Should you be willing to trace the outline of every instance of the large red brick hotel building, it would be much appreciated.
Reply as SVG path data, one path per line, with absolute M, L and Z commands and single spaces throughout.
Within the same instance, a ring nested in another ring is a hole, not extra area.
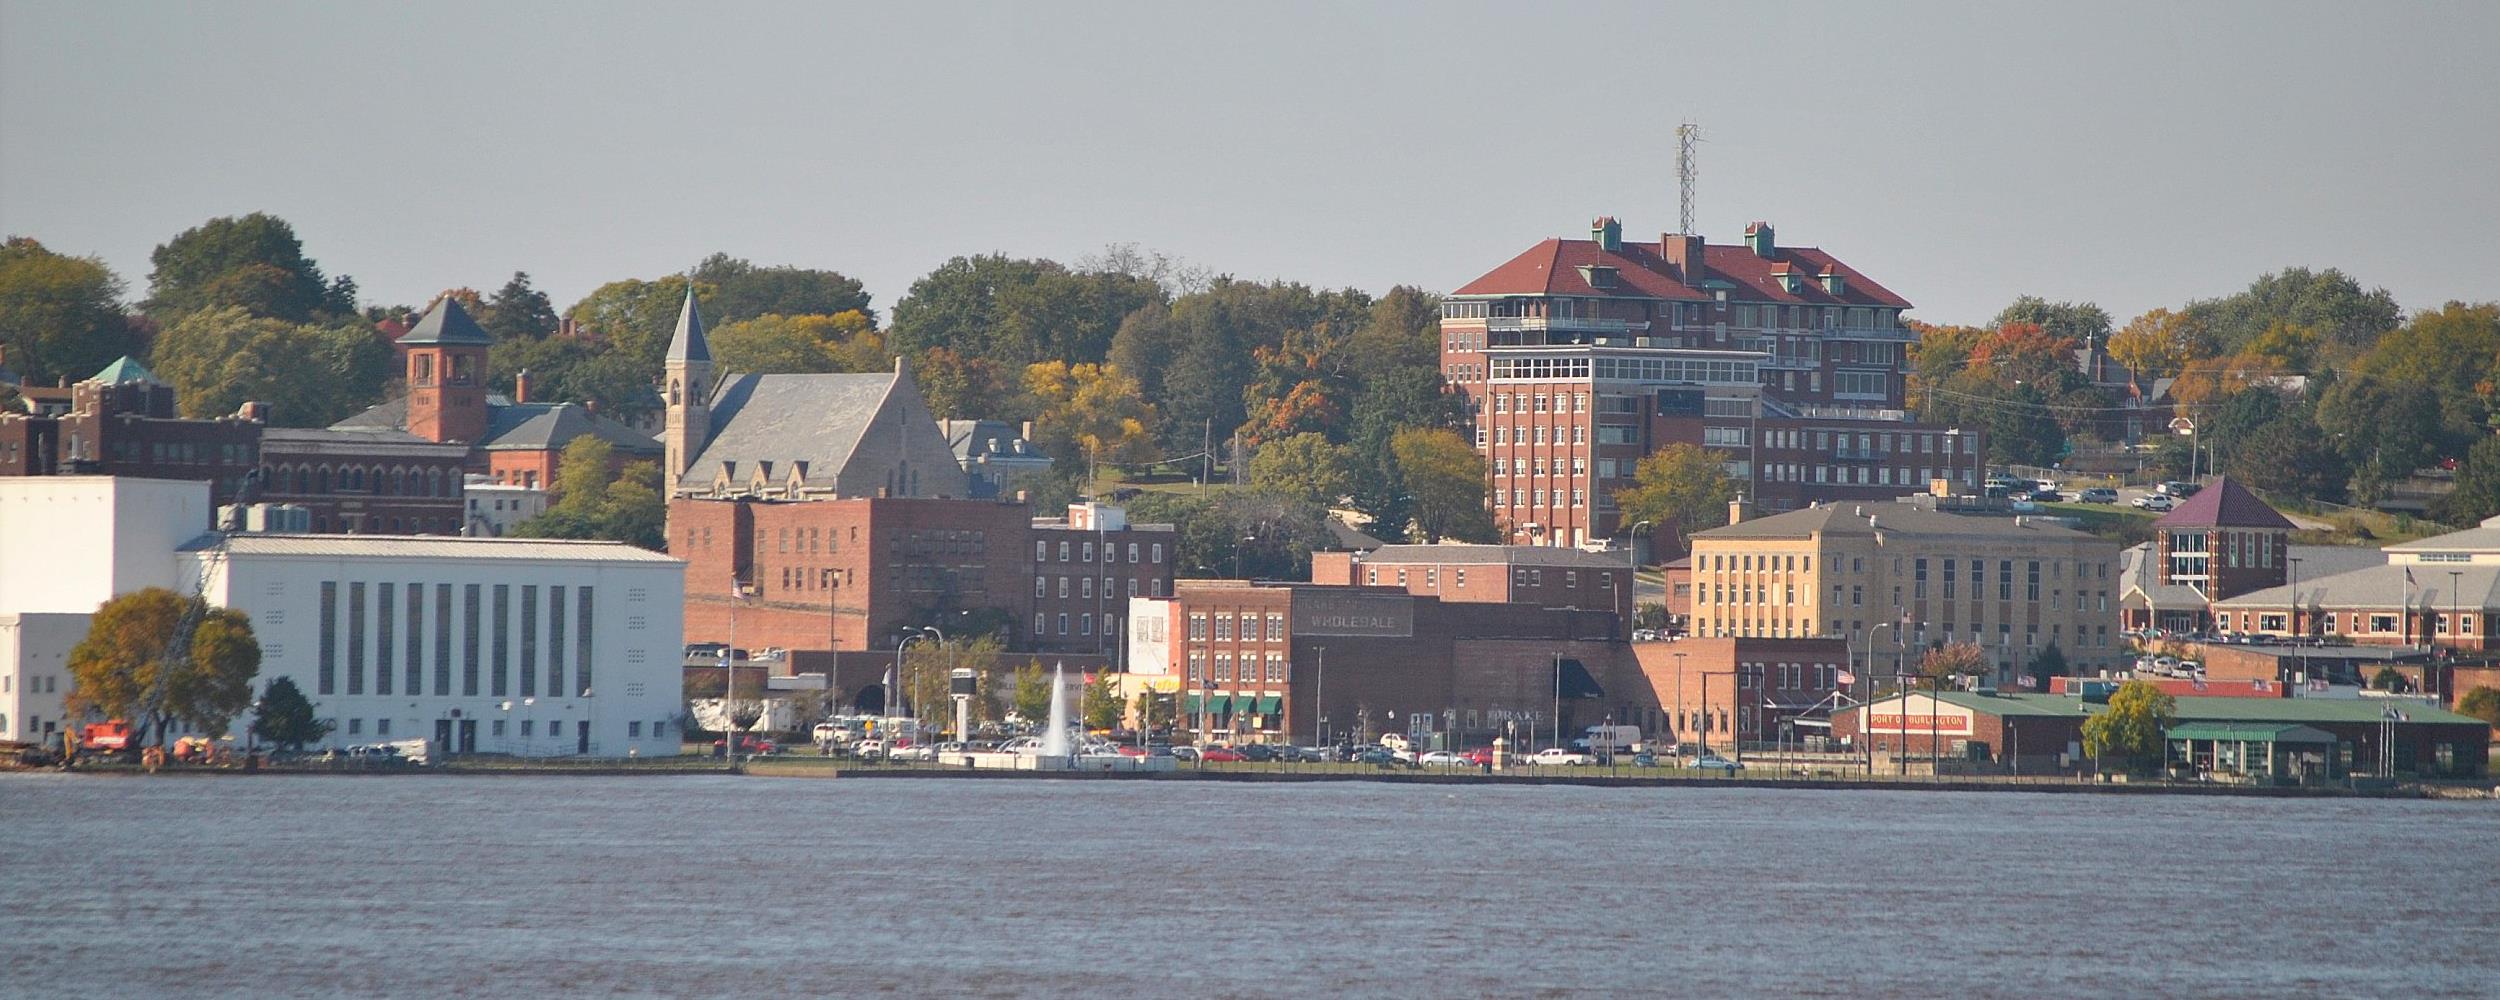
M 1912 422 L 1902 407 L 1907 348 L 1916 336 L 1901 318 L 1910 303 L 1819 248 L 1778 246 L 1767 222 L 1749 226 L 1741 246 L 1706 245 L 1700 236 L 1667 234 L 1654 243 L 1626 242 L 1615 219 L 1599 218 L 1587 239 L 1548 239 L 1455 291 L 1443 304 L 1443 372 L 1475 407 L 1477 447 L 1486 456 L 1494 514 L 1512 543 L 1589 546 L 1625 531 L 1612 500 L 1641 458 L 1669 444 L 1687 442 L 1723 451 L 1730 470 L 1762 510 L 1777 512 L 1821 501 L 1877 499 L 1924 491 L 1932 479 L 1978 480 L 1984 441 L 1975 433 Z M 1658 538 L 1676 538 L 1671 526 L 1658 525 Z

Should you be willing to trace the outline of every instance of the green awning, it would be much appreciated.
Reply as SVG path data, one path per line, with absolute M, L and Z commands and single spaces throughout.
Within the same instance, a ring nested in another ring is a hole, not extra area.
M 1200 713 L 1202 701 L 1201 696 L 1196 694 L 1185 695 L 1182 705 L 1182 715 L 1194 717 Z
M 1265 716 L 1272 716 L 1279 713 L 1281 697 L 1271 695 L 1262 697 L 1258 701 L 1258 714 Z
M 2187 740 L 2278 744 L 2332 744 L 2337 740 L 2332 734 L 2310 727 L 2293 724 L 2258 724 L 2203 722 L 2190 722 L 2173 725 L 2166 734 L 2171 740 Z
M 1216 694 L 1208 696 L 1206 704 L 1206 714 L 1210 716 L 1220 716 L 1226 714 L 1229 706 L 1230 699 L 1228 695 Z

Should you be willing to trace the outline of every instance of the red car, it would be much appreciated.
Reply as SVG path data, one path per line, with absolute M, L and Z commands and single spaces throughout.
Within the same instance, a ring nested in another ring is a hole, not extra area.
M 1489 747 L 1480 747 L 1465 752 L 1461 755 L 1469 764 L 1480 767 L 1490 765 L 1493 759 L 1493 750 Z
M 758 755 L 775 755 L 778 751 L 778 747 L 773 741 L 752 736 L 741 735 L 739 739 L 739 752 L 743 754 Z M 717 754 L 726 742 L 721 739 L 715 739 L 712 743 L 713 749 Z
M 1245 760 L 1244 756 L 1234 749 L 1227 747 L 1216 746 L 1203 749 L 1200 755 L 1200 760 L 1208 762 L 1240 762 Z
M 1143 757 L 1148 754 L 1143 748 L 1127 744 L 1123 744 L 1115 747 L 1117 753 L 1123 756 L 1132 757 Z

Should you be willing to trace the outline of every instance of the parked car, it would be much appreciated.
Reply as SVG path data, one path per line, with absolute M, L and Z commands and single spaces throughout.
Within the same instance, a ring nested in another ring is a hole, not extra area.
M 1199 747 L 1188 745 L 1170 747 L 1170 755 L 1179 761 L 1185 762 L 1196 761 L 1200 759 L 1202 751 Z
M 1213 746 L 1199 751 L 1197 759 L 1206 762 L 1243 762 L 1245 758 L 1243 754 L 1231 747 L 1219 746 Z
M 1644 752 L 1633 755 L 1630 760 L 1631 765 L 1637 767 L 1655 767 L 1660 766 L 1658 757 L 1654 753 Z
M 1374 746 L 1364 748 L 1355 753 L 1349 761 L 1353 763 L 1385 766 L 1412 765 L 1398 757 L 1397 753 L 1386 748 Z
M 899 762 L 914 761 L 934 761 L 938 759 L 939 752 L 934 745 L 918 744 L 899 747 L 889 751 L 888 759 Z
M 2172 510 L 2177 504 L 2170 495 L 2154 493 L 2141 496 L 2132 501 L 2133 506 L 2149 511 L 2158 512 L 2166 512 Z
M 773 741 L 749 735 L 740 735 L 737 752 L 748 755 L 771 755 L 778 752 L 778 747 Z M 723 748 L 725 741 L 721 739 L 715 739 L 711 745 L 716 754 Z
M 1697 770 L 1733 773 L 1742 771 L 1743 767 L 1740 763 L 1715 755 L 1698 757 L 1687 766 Z
M 887 743 L 882 740 L 870 739 L 856 742 L 852 747 L 852 756 L 862 761 L 873 761 L 885 759 L 888 751 Z M 714 747 L 718 748 L 719 742 L 715 741 Z
M 2094 504 L 2115 504 L 2118 499 L 2118 492 L 2113 488 L 2101 487 L 2083 489 L 2078 495 L 2078 500 L 2083 503 Z
M 1252 762 L 1271 762 L 1277 760 L 1278 756 L 1275 748 L 1262 744 L 1247 744 L 1234 749 L 1241 759 Z
M 1418 759 L 1418 763 L 1425 766 L 1434 766 L 1453 767 L 1472 763 L 1461 752 L 1449 750 L 1432 750 L 1424 753 Z
M 1548 747 L 1527 758 L 1527 763 L 1537 766 L 1583 766 L 1592 764 L 1594 760 L 1588 753 L 1564 747 Z
M 2184 499 L 2192 497 L 2202 489 L 2199 484 L 2180 481 L 2165 481 L 2156 488 L 2157 493 L 2177 499 Z
M 1291 762 L 1306 763 L 1322 763 L 1331 759 L 1331 754 L 1328 748 L 1313 746 L 1294 746 L 1288 745 L 1279 748 L 1279 759 Z
M 1466 762 L 1479 767 L 1488 765 L 1492 762 L 1493 752 L 1490 747 L 1480 747 L 1465 751 L 1462 755 Z

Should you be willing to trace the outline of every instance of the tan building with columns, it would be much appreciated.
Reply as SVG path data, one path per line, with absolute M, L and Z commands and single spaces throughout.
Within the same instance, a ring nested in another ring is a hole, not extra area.
M 1923 650 L 1952 642 L 1975 643 L 1988 653 L 1997 685 L 2011 686 L 2036 656 L 2054 644 L 2072 670 L 2117 666 L 2123 651 L 2116 631 L 2117 543 L 2037 517 L 1964 515 L 1938 511 L 1926 497 L 1898 501 L 1832 504 L 1752 519 L 1738 505 L 1728 526 L 1694 534 L 1691 572 L 1691 634 L 1696 637 L 1844 638 L 1856 652 L 1851 661 L 1914 665 Z

